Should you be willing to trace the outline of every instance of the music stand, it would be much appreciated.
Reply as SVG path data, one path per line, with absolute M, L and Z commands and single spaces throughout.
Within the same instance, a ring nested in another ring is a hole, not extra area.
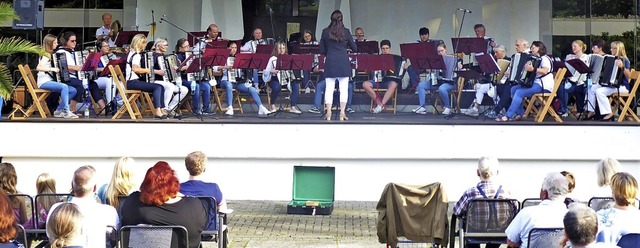
M 309 71 L 312 69 L 313 59 L 313 55 L 309 54 L 302 55 L 278 55 L 277 57 L 276 70 L 305 70 Z M 281 101 L 278 110 L 273 113 L 271 113 L 275 118 L 279 113 L 284 112 L 283 106 Z M 300 113 L 295 115 L 301 115 Z M 294 82 L 289 82 L 290 84 Z M 289 92 L 292 94 L 294 92 Z
M 566 62 L 567 68 L 570 67 L 574 67 L 572 68 L 576 71 L 572 73 L 587 74 L 587 79 L 585 80 L 590 80 L 591 75 L 594 71 L 580 59 L 576 58 L 577 59 L 571 59 L 567 61 Z M 595 110 L 595 104 L 589 102 L 588 97 L 585 97 L 584 104 L 584 106 L 588 106 L 591 105 Z M 581 112 L 580 113 L 577 119 L 580 120 L 586 112 L 583 110 L 577 110 Z M 589 91 L 588 86 L 584 88 L 586 89 L 585 90 Z
M 229 42 L 230 41 L 224 40 L 213 40 L 215 41 L 207 42 L 207 48 L 220 49 L 226 49 Z M 240 47 L 239 45 L 238 47 Z
M 263 70 L 266 66 L 270 58 L 270 54 L 265 54 L 243 53 L 237 53 L 234 62 L 233 68 L 241 69 L 244 71 L 245 83 L 247 88 L 259 82 L 252 82 L 252 77 L 247 72 L 254 69 Z M 262 119 L 264 116 L 257 115 Z
M 291 44 L 291 54 L 319 54 L 319 45 L 299 44 Z
M 358 49 L 358 53 L 365 54 L 378 54 L 379 52 L 379 45 L 378 41 L 364 41 L 360 42 L 356 42 L 357 47 Z
M 478 67 L 482 74 L 476 75 L 472 73 L 466 74 L 463 72 L 464 75 L 473 78 L 473 77 L 480 78 L 484 77 L 484 75 L 495 74 L 500 72 L 500 68 L 496 60 L 490 54 L 484 53 L 476 53 L 475 56 L 476 60 L 478 63 Z M 486 121 L 486 115 L 487 111 L 492 111 L 497 106 L 498 102 L 497 92 L 494 91 L 493 105 L 492 107 L 482 112 L 478 116 L 482 115 Z M 491 80 L 490 83 L 494 85 L 493 90 L 497 91 L 497 87 L 494 86 L 498 83 Z M 476 104 L 481 105 L 481 102 Z
M 114 42 L 117 47 L 122 47 L 122 45 L 127 44 L 131 44 L 131 41 L 134 36 L 138 34 L 142 34 L 146 36 L 147 36 L 149 32 L 147 31 L 119 31 Z
M 401 56 L 407 58 L 418 67 L 418 70 L 431 69 L 436 69 L 445 70 L 446 68 L 443 57 L 437 54 L 436 44 L 432 42 L 423 42 L 419 43 L 408 43 L 400 44 L 401 52 Z
M 190 44 L 194 45 L 200 42 L 199 38 L 200 39 L 204 37 L 209 33 L 205 31 L 195 31 L 193 32 L 188 32 L 187 34 L 187 38 L 190 43 Z
M 205 58 L 212 58 L 207 60 L 208 63 L 206 64 L 203 63 L 203 66 L 225 66 L 226 64 L 227 59 L 230 54 L 230 49 L 209 49 L 205 50 L 204 57 Z
M 271 54 L 275 45 L 263 44 L 257 44 L 255 53 L 260 54 Z

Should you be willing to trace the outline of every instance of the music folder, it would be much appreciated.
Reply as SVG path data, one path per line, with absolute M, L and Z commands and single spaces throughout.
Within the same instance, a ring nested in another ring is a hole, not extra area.
M 276 70 L 308 70 L 308 71 L 312 70 L 313 58 L 313 54 L 301 54 L 299 55 L 278 55 L 276 66 Z
M 475 56 L 481 71 L 486 74 L 490 74 L 500 72 L 500 69 L 497 63 L 494 59 L 490 54 L 482 53 L 476 53 Z
M 233 68 L 242 69 L 258 69 L 262 70 L 265 69 L 268 62 L 270 58 L 270 54 L 261 54 L 255 53 L 257 54 L 247 53 L 240 53 L 236 55 L 236 59 L 235 57 Z
M 119 66 L 121 67 L 125 64 L 125 59 L 121 58 L 117 58 L 119 59 L 110 60 L 107 65 L 104 65 L 104 69 L 99 75 L 100 77 L 104 76 L 108 76 L 110 75 L 110 71 L 108 70 L 108 66 L 111 65 L 115 67 L 115 66 Z
M 149 32 L 147 31 L 119 31 L 114 42 L 117 47 L 122 47 L 122 45 L 127 44 L 131 44 L 131 41 L 134 36 L 138 34 L 142 34 L 146 36 L 147 36 Z
M 225 66 L 227 61 L 227 59 L 230 54 L 231 49 L 206 49 L 204 53 L 203 59 L 204 58 L 211 58 L 206 61 L 210 62 L 207 64 L 203 64 L 203 66 Z
M 291 53 L 294 54 L 319 54 L 319 45 L 305 44 L 291 44 Z
M 357 48 L 357 52 L 363 54 L 378 54 L 379 52 L 379 45 L 378 41 L 363 41 L 361 42 L 356 42 Z
M 462 38 L 451 38 L 452 43 L 454 47 L 454 53 L 463 53 L 467 55 L 474 53 L 485 53 L 487 50 L 487 43 L 488 41 L 481 37 L 464 37 Z
M 272 52 L 275 45 L 263 44 L 257 44 L 255 53 L 260 54 L 266 54 L 270 55 Z
M 437 44 L 433 42 L 422 42 L 420 43 L 408 43 L 400 44 L 401 52 L 401 56 L 407 58 L 411 61 L 412 65 L 415 65 L 419 70 L 428 69 L 438 69 L 442 70 L 446 69 L 443 57 L 437 54 L 436 46 Z
M 565 63 L 569 65 L 567 67 L 569 70 L 569 66 L 572 67 L 573 67 L 574 70 L 581 74 L 586 73 L 593 73 L 593 70 L 581 60 L 577 58 L 575 59 L 571 59 L 566 61 Z M 555 71 L 555 66 L 554 69 Z
M 373 71 L 380 70 L 384 71 L 395 70 L 395 66 L 394 59 L 393 55 L 389 54 L 376 55 L 372 54 L 358 54 L 357 57 L 357 62 L 358 70 L 363 71 Z
M 81 71 L 95 71 L 100 61 L 101 54 L 99 53 L 95 53 L 95 52 L 87 55 L 87 57 L 84 63 L 83 63 Z

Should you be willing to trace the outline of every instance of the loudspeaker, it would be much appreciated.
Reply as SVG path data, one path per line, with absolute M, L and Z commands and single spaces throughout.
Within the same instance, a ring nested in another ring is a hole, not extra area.
M 20 19 L 13 21 L 13 29 L 30 30 L 39 29 L 43 29 L 44 17 L 44 0 L 14 0 L 13 3 L 14 9 Z

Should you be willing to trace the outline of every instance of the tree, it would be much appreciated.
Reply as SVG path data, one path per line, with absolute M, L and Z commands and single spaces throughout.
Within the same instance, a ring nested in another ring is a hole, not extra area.
M 13 36 L 15 37 L 4 37 L 0 38 L 0 57 L 10 56 L 15 53 L 34 53 L 40 55 L 44 55 L 46 52 L 39 46 L 21 38 Z M 4 99 L 9 99 L 12 89 L 12 85 L 10 72 L 6 64 L 0 62 L 0 96 Z M 18 16 L 14 10 L 11 4 L 2 2 L 4 3 L 0 3 L 0 24 L 12 20 L 19 20 Z

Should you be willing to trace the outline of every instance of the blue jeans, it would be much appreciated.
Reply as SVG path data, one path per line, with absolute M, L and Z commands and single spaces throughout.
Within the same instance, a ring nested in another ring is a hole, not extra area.
M 195 92 L 189 92 L 193 94 L 192 101 L 192 109 L 195 113 L 199 110 L 204 111 L 209 111 L 210 100 L 211 94 L 211 85 L 206 81 L 201 81 L 196 83 Z M 191 81 L 183 81 L 182 85 L 186 87 L 191 91 Z M 200 100 L 202 96 L 203 107 L 204 108 L 200 109 Z M 202 95 L 200 95 L 201 93 L 202 91 Z
M 249 93 L 250 95 L 254 100 L 254 101 L 258 107 L 262 106 L 262 103 L 257 91 L 256 88 L 249 86 L 251 87 L 247 87 L 244 83 L 239 83 L 235 85 L 235 86 L 238 91 L 245 93 Z M 220 84 L 226 84 L 223 82 L 228 82 L 225 80 Z M 232 87 L 234 86 L 232 83 Z
M 322 103 L 324 92 L 326 88 L 326 82 L 327 81 L 323 80 L 316 84 L 314 95 L 314 106 L 319 109 L 322 109 Z M 351 104 L 353 96 L 354 85 L 353 81 L 349 81 L 348 95 L 348 99 L 346 107 L 351 109 Z
M 233 91 L 232 91 L 234 88 L 233 83 L 230 82 L 226 80 L 224 80 L 220 82 L 220 87 L 224 89 L 225 89 L 226 96 L 227 102 L 227 106 L 232 106 L 233 102 Z
M 564 85 L 564 84 L 559 86 L 558 93 L 558 97 L 560 101 L 560 107 L 559 112 L 564 113 L 568 113 L 569 111 L 567 105 L 568 105 L 569 95 L 572 94 L 576 97 L 576 102 L 575 102 L 577 110 L 579 113 L 584 111 L 584 102 L 586 94 L 586 88 L 584 84 L 580 85 L 572 84 L 567 90 Z
M 69 110 L 69 101 L 76 96 L 77 92 L 76 88 L 70 86 L 66 84 L 57 82 L 55 81 L 50 81 L 41 85 L 39 88 L 42 89 L 48 90 L 54 92 L 59 92 L 60 94 L 61 101 L 59 107 L 58 105 L 58 109 L 67 110 Z
M 4 100 L 0 95 L 0 120 L 2 120 L 2 114 L 1 112 L 3 107 L 4 101 Z
M 291 89 L 290 100 L 291 106 L 297 106 L 298 98 L 300 92 L 301 82 L 302 81 L 295 81 L 291 82 Z
M 272 79 L 272 80 L 268 83 L 271 90 L 270 97 L 271 104 L 275 104 L 276 101 L 281 92 L 281 87 L 280 83 L 277 79 L 273 78 Z
M 410 78 L 409 83 L 408 89 L 410 89 L 420 81 L 419 74 L 420 76 L 420 70 L 415 67 L 412 65 L 411 65 L 407 68 L 407 72 Z
M 511 88 L 512 101 L 505 115 L 509 118 L 513 118 L 517 115 L 524 115 L 524 109 L 522 105 L 522 102 L 525 97 L 530 97 L 535 94 L 544 92 L 540 84 L 534 83 L 531 87 L 527 88 L 520 85 L 516 85 Z M 544 90 L 545 93 L 550 91 Z

